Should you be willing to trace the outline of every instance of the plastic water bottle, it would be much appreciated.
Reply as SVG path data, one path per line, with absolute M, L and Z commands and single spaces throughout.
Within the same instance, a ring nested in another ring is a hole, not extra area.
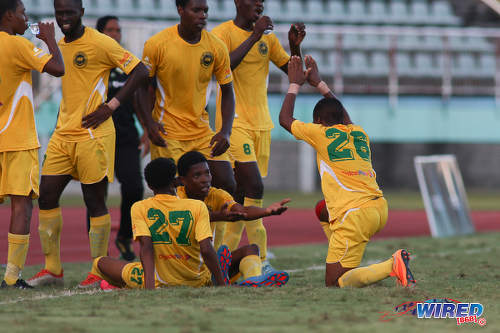
M 29 22 L 28 25 L 28 27 L 31 33 L 36 36 L 37 35 L 40 33 L 39 27 L 38 23 L 33 23 Z

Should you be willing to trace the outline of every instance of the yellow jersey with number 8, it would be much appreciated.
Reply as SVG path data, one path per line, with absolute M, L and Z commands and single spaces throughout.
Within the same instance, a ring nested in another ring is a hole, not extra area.
M 201 256 L 199 242 L 212 237 L 209 221 L 209 213 L 204 203 L 198 200 L 182 199 L 171 195 L 161 194 L 135 203 L 131 208 L 132 228 L 134 241 L 140 236 L 151 237 L 154 250 L 155 278 L 161 285 L 172 286 L 184 285 L 196 287 L 203 286 L 210 280 L 211 274 Z
M 303 140 L 312 146 L 317 151 L 317 164 L 321 179 L 321 184 L 328 210 L 330 223 L 336 222 L 341 217 L 350 209 L 355 209 L 367 201 L 383 196 L 376 181 L 376 174 L 372 166 L 370 144 L 368 136 L 360 126 L 352 124 L 346 125 L 341 124 L 328 127 L 319 124 L 307 123 L 297 120 L 292 123 L 291 132 L 298 140 Z

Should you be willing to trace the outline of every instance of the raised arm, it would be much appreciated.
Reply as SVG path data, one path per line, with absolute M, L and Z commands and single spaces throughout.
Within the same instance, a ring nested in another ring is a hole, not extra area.
M 298 22 L 293 24 L 292 24 L 288 33 L 289 45 L 291 53 L 291 56 L 296 56 L 301 57 L 301 50 L 300 46 L 306 35 L 305 26 L 304 22 Z M 281 67 L 281 70 L 286 73 L 288 73 L 288 63 Z
M 225 282 L 222 273 L 215 250 L 212 244 L 211 238 L 207 238 L 199 242 L 200 248 L 200 252 L 204 261 L 204 262 L 212 274 L 214 278 L 216 286 L 224 286 Z
M 110 101 L 101 105 L 93 112 L 89 114 L 82 119 L 82 126 L 85 128 L 90 128 L 95 129 L 110 117 L 115 110 L 120 106 L 121 102 L 123 102 L 128 98 L 133 95 L 134 91 L 142 85 L 146 83 L 148 76 L 148 72 L 145 66 L 140 61 L 130 74 L 126 83 Z
M 36 37 L 41 40 L 45 42 L 52 57 L 45 65 L 42 72 L 45 72 L 56 77 L 60 77 L 64 75 L 65 71 L 64 62 L 59 48 L 55 39 L 55 32 L 53 23 L 39 23 L 39 28 L 40 32 Z
M 273 25 L 272 20 L 267 16 L 261 16 L 254 25 L 254 29 L 252 33 L 240 46 L 230 53 L 231 70 L 234 70 L 241 62 L 255 44 L 261 39 L 263 34 L 265 30 L 273 30 Z
M 225 84 L 220 86 L 222 96 L 221 107 L 222 125 L 221 129 L 212 139 L 210 143 L 211 147 L 212 147 L 211 154 L 213 157 L 218 156 L 224 153 L 229 148 L 230 144 L 230 137 L 234 118 L 235 110 L 235 101 L 233 87 L 232 82 Z
M 146 289 L 155 289 L 155 284 L 154 261 L 154 251 L 151 237 L 144 236 L 136 237 L 140 244 L 140 258 L 143 268 L 144 285 Z
M 289 132 L 291 133 L 291 128 L 292 124 L 295 119 L 293 116 L 296 97 L 298 93 L 300 88 L 304 83 L 308 74 L 303 71 L 302 60 L 297 56 L 292 56 L 288 64 L 288 76 L 290 84 L 288 92 L 285 97 L 282 106 L 279 117 L 279 121 L 281 126 Z

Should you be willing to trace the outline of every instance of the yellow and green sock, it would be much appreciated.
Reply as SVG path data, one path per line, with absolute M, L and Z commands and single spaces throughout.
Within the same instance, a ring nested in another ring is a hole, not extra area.
M 241 273 L 245 279 L 261 275 L 262 268 L 262 264 L 260 259 L 259 256 L 255 255 L 248 255 L 250 256 L 246 256 L 240 261 L 239 268 L 239 269 Z
M 98 258 L 96 257 L 106 256 L 108 252 L 108 248 L 109 238 L 111 226 L 111 219 L 109 214 L 98 217 L 90 217 L 90 225 L 89 236 L 91 255 L 92 258 Z
M 245 226 L 248 238 L 249 243 L 258 245 L 260 252 L 260 256 L 262 261 L 266 260 L 267 256 L 267 232 L 263 224 L 263 219 L 262 218 L 251 221 L 245 221 Z M 245 197 L 244 200 L 244 206 L 251 206 L 262 207 L 263 203 L 263 199 L 256 199 Z
M 345 273 L 338 279 L 339 284 L 340 288 L 349 287 L 361 288 L 387 278 L 390 274 L 392 270 L 393 261 L 392 257 L 384 262 L 364 267 L 360 267 L 350 270 Z

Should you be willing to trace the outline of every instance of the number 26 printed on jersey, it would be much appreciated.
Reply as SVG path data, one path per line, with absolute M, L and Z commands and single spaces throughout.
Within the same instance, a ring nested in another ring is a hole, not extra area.
M 365 161 L 370 161 L 370 149 L 367 141 L 367 137 L 362 131 L 353 131 L 349 134 L 335 127 L 333 128 L 329 128 L 325 133 L 326 137 L 333 140 L 327 147 L 328 154 L 330 161 L 334 162 L 352 160 L 356 159 L 352 148 L 346 147 L 349 143 L 351 136 L 353 139 L 353 145 L 358 156 Z

